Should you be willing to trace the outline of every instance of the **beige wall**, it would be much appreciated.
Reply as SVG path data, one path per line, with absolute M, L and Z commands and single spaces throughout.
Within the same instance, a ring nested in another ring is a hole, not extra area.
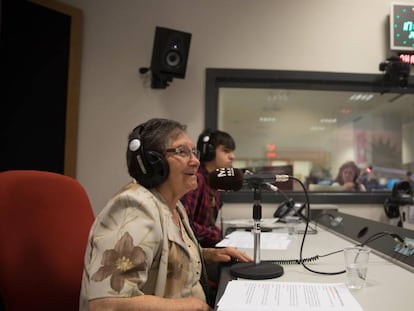
M 204 126 L 204 109 L 205 69 L 209 67 L 320 71 L 362 73 L 379 73 L 378 65 L 388 57 L 388 34 L 386 24 L 392 1 L 378 0 L 188 0 L 61 0 L 82 10 L 84 15 L 84 20 L 77 170 L 77 177 L 87 190 L 96 213 L 102 209 L 106 201 L 128 180 L 124 158 L 127 134 L 134 126 L 152 117 L 168 117 L 188 124 L 190 136 L 195 139 Z M 148 85 L 148 77 L 139 75 L 138 68 L 150 65 L 155 25 L 193 33 L 186 76 L 184 80 L 176 79 L 166 90 L 153 90 Z M 372 207 L 362 207 L 370 212 Z

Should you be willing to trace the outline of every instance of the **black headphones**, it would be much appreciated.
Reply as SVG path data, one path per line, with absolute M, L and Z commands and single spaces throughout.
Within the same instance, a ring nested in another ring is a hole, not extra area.
M 212 142 L 212 137 L 215 133 L 207 129 L 199 136 L 197 144 L 197 148 L 200 152 L 200 160 L 203 161 L 213 161 L 216 155 L 215 149 L 216 149 L 215 145 Z
M 169 174 L 169 166 L 164 156 L 159 152 L 151 150 L 147 150 L 144 148 L 143 137 L 143 132 L 145 131 L 146 123 L 138 126 L 132 131 L 129 137 L 127 153 L 127 161 L 128 171 L 131 177 L 133 177 L 138 183 L 147 188 L 152 188 L 158 186 L 166 180 Z
M 280 204 L 276 210 L 273 215 L 274 218 L 280 218 L 280 219 L 286 216 L 292 210 L 294 206 L 294 202 L 292 198 L 288 198 L 290 199 L 284 201 Z
M 412 192 L 410 183 L 406 181 L 400 181 L 393 185 L 392 193 L 391 197 L 387 198 L 384 202 L 384 210 L 386 215 L 390 218 L 400 218 L 400 205 L 402 205 L 410 203 Z
M 399 204 L 393 203 L 391 199 L 390 198 L 386 198 L 384 202 L 384 211 L 387 217 L 390 218 L 399 218 L 400 216 Z

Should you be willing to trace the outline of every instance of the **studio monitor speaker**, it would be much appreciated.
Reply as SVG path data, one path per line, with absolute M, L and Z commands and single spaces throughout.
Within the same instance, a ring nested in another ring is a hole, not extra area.
M 184 32 L 156 26 L 151 64 L 151 70 L 154 76 L 167 77 L 170 81 L 174 78 L 184 79 L 186 71 L 187 63 L 189 52 L 191 38 L 191 34 Z

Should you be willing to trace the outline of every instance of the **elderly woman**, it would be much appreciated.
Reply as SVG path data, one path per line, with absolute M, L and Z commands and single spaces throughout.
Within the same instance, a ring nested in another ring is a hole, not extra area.
M 333 185 L 339 185 L 343 187 L 345 191 L 358 191 L 362 192 L 366 191 L 365 186 L 357 181 L 360 174 L 360 170 L 354 161 L 348 161 L 341 165 L 339 169 L 337 177 L 334 181 Z
M 206 300 L 208 296 L 208 289 L 205 282 L 204 262 L 227 262 L 234 258 L 245 263 L 252 259 L 233 248 L 216 249 L 212 248 L 201 249 L 190 226 L 187 215 L 179 199 L 187 192 L 197 187 L 196 173 L 200 164 L 198 153 L 186 132 L 186 126 L 175 121 L 164 119 L 151 119 L 135 128 L 128 137 L 127 160 L 128 172 L 135 181 L 123 187 L 109 202 L 96 219 L 91 229 L 85 257 L 85 264 L 79 310 L 212 310 Z

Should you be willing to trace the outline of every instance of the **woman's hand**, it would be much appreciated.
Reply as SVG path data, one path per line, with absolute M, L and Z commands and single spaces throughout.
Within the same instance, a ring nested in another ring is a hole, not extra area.
M 203 253 L 204 259 L 206 263 L 223 262 L 228 262 L 232 260 L 234 260 L 242 262 L 251 262 L 254 260 L 251 258 L 243 252 L 242 252 L 235 248 L 231 247 L 227 247 L 225 248 L 207 248 L 203 249 Z
M 354 191 L 355 189 L 355 183 L 353 182 L 346 182 L 345 184 L 344 182 L 343 188 L 344 186 L 344 190 L 350 191 Z

